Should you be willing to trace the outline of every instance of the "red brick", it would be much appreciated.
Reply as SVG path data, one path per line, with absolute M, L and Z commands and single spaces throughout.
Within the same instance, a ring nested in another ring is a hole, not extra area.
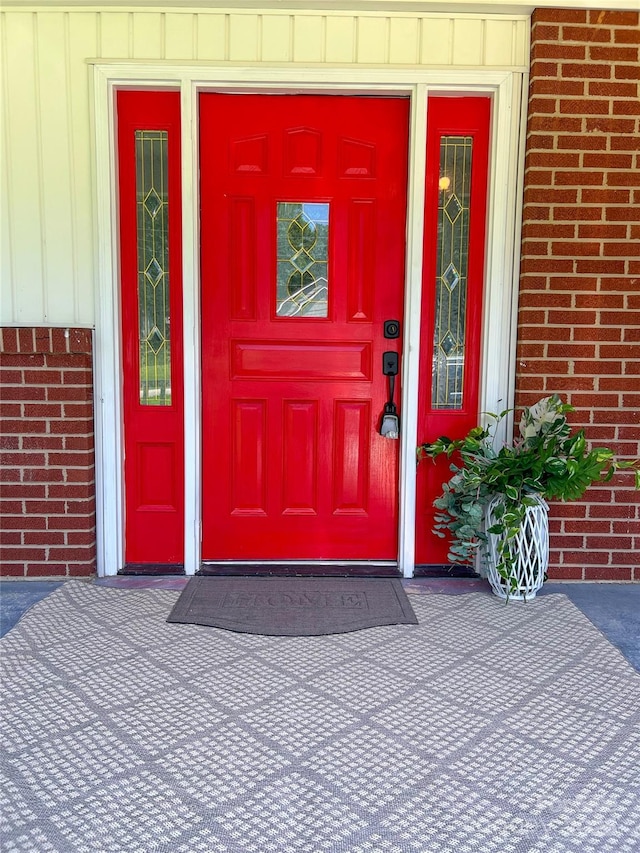
M 554 344 L 550 343 L 547 347 L 547 354 L 549 358 L 556 358 L 563 357 L 568 359 L 581 358 L 595 358 L 595 345 L 579 344 L 570 343 Z
M 65 403 L 63 409 L 65 419 L 66 418 L 87 418 L 91 419 L 93 416 L 93 406 L 92 402 L 86 402 L 82 403 Z
M 583 155 L 583 167 L 588 168 L 615 169 L 630 169 L 632 166 L 632 154 L 595 153 L 585 152 Z
M 620 239 L 626 237 L 626 225 L 622 224 L 621 225 L 604 223 L 596 224 L 580 224 L 578 227 L 578 237 L 585 239 L 597 239 L 601 240 L 608 239 Z M 571 284 L 574 284 L 573 279 Z
M 94 481 L 94 474 L 93 470 L 71 468 L 66 471 L 67 482 L 80 483 L 89 483 Z
M 47 399 L 51 401 L 86 401 L 92 399 L 92 388 L 83 385 L 75 386 L 66 385 L 61 387 L 51 386 L 47 388 Z
M 624 569 L 616 567 L 603 566 L 601 567 L 589 567 L 585 569 L 585 580 L 612 580 L 627 581 L 631 580 L 631 574 L 629 569 Z
M 532 97 L 529 101 L 529 115 L 538 114 L 553 114 L 557 112 L 556 105 L 556 101 L 554 98 L 542 97 Z
M 577 96 L 586 95 L 586 82 L 574 80 L 535 78 L 531 80 L 530 89 L 530 96 L 546 95 L 569 96 Z M 551 49 L 556 49 L 556 45 L 550 45 Z M 620 85 L 631 85 L 629 84 L 617 84 Z
M 6 433 L 22 434 L 25 433 L 46 433 L 47 429 L 47 421 L 41 421 L 9 420 L 5 420 L 2 425 L 2 430 Z
M 610 533 L 612 528 L 612 523 L 608 521 L 596 521 L 590 520 L 586 523 L 584 519 L 577 520 L 579 521 L 565 520 L 563 523 L 565 531 L 570 532 L 595 533 Z
M 1 334 L 1 340 L 2 342 L 0 348 L 4 353 L 13 353 L 17 352 L 18 348 L 17 329 L 7 327 L 0 330 Z
M 64 441 L 62 437 L 47 435 L 43 435 L 41 436 L 24 436 L 22 439 L 22 448 L 25 450 L 35 450 L 39 449 L 50 450 L 59 450 L 63 449 Z
M 621 80 L 640 80 L 640 66 L 631 64 L 627 65 L 618 65 L 614 66 L 614 74 L 616 79 Z
M 602 47 L 593 45 L 589 47 L 589 58 L 594 61 L 627 62 L 637 62 L 638 58 L 638 49 L 633 47 Z
M 630 198 L 629 190 L 607 189 L 603 189 L 583 188 L 581 198 L 582 202 L 586 204 L 596 204 L 600 205 L 613 204 L 621 204 L 628 205 Z
M 552 254 L 555 257 L 574 257 L 581 256 L 592 257 L 601 255 L 601 244 L 592 242 L 582 241 L 568 241 L 564 242 L 554 242 L 551 244 Z
M 611 82 L 590 81 L 588 85 L 588 94 L 598 97 L 623 98 L 636 98 L 638 95 L 638 88 L 636 83 Z
M 617 361 L 612 362 L 606 361 L 576 361 L 574 364 L 574 371 L 576 375 L 617 375 L 622 373 L 622 365 Z
M 34 532 L 28 531 L 24 533 L 24 545 L 41 545 L 45 546 L 63 544 L 64 542 L 64 533 L 60 531 L 52 531 L 47 530 L 43 531 L 36 531 Z
M 18 328 L 18 346 L 20 353 L 30 354 L 34 352 L 34 338 L 33 329 L 29 328 Z
M 599 273 L 605 275 L 624 275 L 624 261 L 601 260 L 591 259 L 578 259 L 575 264 L 577 273 Z
M 95 560 L 93 560 L 88 562 L 75 564 L 69 564 L 68 573 L 68 577 L 89 577 L 94 575 L 96 571 L 96 567 Z
M 8 452 L 0 454 L 0 465 L 5 466 L 18 466 L 31 467 L 36 466 L 41 467 L 46 464 L 45 455 L 41 453 Z
M 581 45 L 569 45 L 536 41 L 532 45 L 531 56 L 532 60 L 538 60 L 553 59 L 562 60 L 567 59 L 581 61 L 586 60 L 586 47 Z
M 532 21 L 533 26 L 532 28 L 534 41 L 546 40 L 551 41 L 558 41 L 559 37 L 560 29 L 558 26 L 553 26 L 545 22 L 546 21 L 537 22 L 535 17 L 538 13 L 538 10 L 534 10 Z
M 92 375 L 91 370 L 81 370 L 79 369 L 74 371 L 68 370 L 64 371 L 62 381 L 65 385 L 82 385 L 89 386 L 92 381 Z
M 621 150 L 640 151 L 640 136 L 632 135 L 624 135 L 622 136 L 611 136 L 609 139 L 609 143 L 611 150 Z
M 561 77 L 566 78 L 591 79 L 611 79 L 611 66 L 608 64 L 582 63 L 563 63 L 561 67 Z
M 22 401 L 39 401 L 45 399 L 45 388 L 21 385 L 14 387 L 8 388 L 4 383 L 0 383 L 2 386 L 2 394 L 5 400 Z
M 2 548 L 0 555 L 0 561 L 5 562 L 37 560 L 43 560 L 46 556 L 46 552 L 44 548 L 25 547 L 7 547 Z
M 619 242 L 605 243 L 603 244 L 604 254 L 607 257 L 619 257 L 640 256 L 640 243 L 635 243 L 631 241 L 628 241 L 624 243 Z
M 24 416 L 27 418 L 63 418 L 62 405 L 51 403 L 43 403 L 41 404 L 25 404 L 24 409 Z
M 525 163 L 526 167 L 540 167 L 547 168 L 560 167 L 569 168 L 571 167 L 578 168 L 580 164 L 580 156 L 578 152 L 548 152 L 534 151 L 527 154 Z M 556 193 L 553 193 L 553 200 L 556 201 Z
M 561 100 L 559 112 L 563 114 L 596 115 L 608 116 L 610 113 L 610 101 L 606 100 L 597 100 L 593 98 L 579 99 L 574 98 L 569 100 Z
M 35 370 L 24 370 L 24 380 L 26 384 L 41 385 L 60 385 L 62 381 L 62 374 L 60 371 L 45 369 L 37 371 Z
M 67 450 L 83 450 L 92 451 L 94 447 L 94 436 L 92 432 L 91 434 L 79 436 L 64 436 L 64 448 Z
M 553 209 L 553 217 L 554 221 L 596 221 L 602 219 L 602 209 L 598 207 L 576 206 L 577 207 L 569 206 L 558 206 Z
M 529 150 L 549 150 L 555 148 L 555 136 L 529 132 L 527 140 L 527 146 Z
M 617 44 L 640 44 L 640 29 L 626 30 L 622 29 L 614 30 L 614 42 Z
M 618 222 L 621 221 L 626 223 L 629 222 L 630 215 L 633 215 L 628 207 L 607 207 L 605 210 L 605 219 L 608 221 L 614 221 Z
M 17 418 L 21 417 L 22 411 L 21 403 L 0 402 L 0 417 L 5 418 Z
M 584 150 L 606 150 L 607 146 L 607 137 L 592 135 L 588 136 L 584 135 L 580 136 L 570 135 L 564 135 L 560 134 L 557 138 L 557 149 Z
M 26 567 L 25 574 L 29 577 L 62 577 L 67 576 L 67 564 L 56 564 L 46 561 L 47 562 L 29 563 Z
M 589 23 L 613 25 L 623 25 L 637 27 L 640 22 L 640 16 L 638 12 L 632 11 L 589 11 Z
M 54 434 L 87 434 L 92 432 L 93 426 L 92 420 L 88 419 L 75 420 L 67 419 L 59 421 L 50 421 L 50 431 Z
M 594 294 L 575 294 L 575 308 L 602 308 L 611 309 L 618 308 L 622 309 L 624 306 L 624 297 L 620 294 L 607 294 L 598 293 Z M 600 331 L 596 326 L 595 330 L 596 334 Z
M 4 386 L 11 385 L 17 386 L 23 382 L 23 373 L 19 370 L 0 370 L 0 385 Z
M 563 566 L 554 566 L 550 565 L 548 573 L 549 580 L 583 580 L 583 570 L 577 567 Z
M 610 186 L 621 186 L 625 187 L 630 186 L 640 186 L 640 172 L 628 172 L 624 173 L 614 172 L 609 172 L 607 180 Z
M 585 549 L 576 551 L 570 550 L 564 550 L 562 553 L 562 560 L 567 563 L 582 565 L 602 565 L 608 563 L 608 554 L 603 552 L 589 551 Z
M 24 577 L 26 574 L 24 563 L 20 563 L 10 564 L 6 563 L 0 565 L 0 576 L 5 577 Z
M 66 533 L 66 537 L 68 545 L 73 545 L 77 547 L 82 546 L 94 546 L 96 539 L 95 532 L 92 529 L 79 532 L 73 531 Z
M 532 116 L 529 120 L 528 127 L 530 132 L 541 131 L 567 133 L 579 133 L 582 129 L 582 120 L 579 118 L 572 118 L 568 119 L 562 116 L 553 117 L 549 116 Z
M 66 505 L 66 501 L 56 501 L 44 499 L 42 500 L 29 500 L 25 501 L 25 509 L 28 516 L 35 519 L 36 518 L 46 521 L 46 518 L 52 514 L 61 515 L 65 514 Z M 38 529 L 46 524 L 37 524 Z
M 0 354 L 0 362 L 5 367 L 31 368 L 44 367 L 44 356 L 35 354 L 5 353 Z
M 0 544 L 7 546 L 22 545 L 22 533 L 19 531 L 5 531 L 0 528 Z
M 26 482 L 45 483 L 58 482 L 62 482 L 64 478 L 64 473 L 61 469 L 46 467 L 48 468 L 36 469 L 24 469 L 23 474 L 23 481 Z
M 533 187 L 527 187 L 524 197 L 524 201 L 526 206 L 527 215 L 532 208 L 530 206 L 534 204 L 544 204 L 545 208 L 539 208 L 540 210 L 544 209 L 547 215 L 543 218 L 547 219 L 550 211 L 550 204 L 573 204 L 577 203 L 578 197 L 578 188 L 561 189 L 554 187 L 547 187 L 543 188 Z M 540 227 L 544 227 L 541 223 Z
M 532 21 L 535 27 L 539 19 L 543 23 L 549 22 L 568 23 L 587 23 L 587 14 L 585 10 L 551 9 L 537 9 L 533 11 Z M 536 34 L 540 31 L 538 27 Z M 538 38 L 542 36 L 536 35 Z
M 37 485 L 21 483 L 7 484 L 3 485 L 2 492 L 3 497 L 9 499 L 38 498 L 45 498 L 45 485 Z
M 521 263 L 521 272 L 525 273 L 530 272 L 562 272 L 571 273 L 573 270 L 573 262 L 569 259 L 545 258 L 532 258 L 524 257 Z M 535 322 L 532 318 L 528 322 Z M 544 323 L 544 320 L 539 321 Z

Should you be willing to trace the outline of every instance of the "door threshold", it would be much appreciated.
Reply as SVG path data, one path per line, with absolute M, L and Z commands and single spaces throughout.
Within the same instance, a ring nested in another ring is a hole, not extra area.
M 256 562 L 242 563 L 202 563 L 200 570 L 196 572 L 196 576 L 253 576 L 290 577 L 294 576 L 305 577 L 384 577 L 401 578 L 401 573 L 396 564 L 382 563 L 320 563 L 316 562 L 308 563 L 293 561 L 286 563 L 278 563 L 270 562 L 260 563 Z

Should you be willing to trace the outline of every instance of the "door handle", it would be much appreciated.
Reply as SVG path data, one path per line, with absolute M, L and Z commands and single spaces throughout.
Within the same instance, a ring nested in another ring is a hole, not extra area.
M 387 351 L 383 353 L 383 375 L 388 376 L 388 400 L 384 408 L 379 432 L 381 436 L 391 439 L 398 439 L 400 427 L 397 411 L 394 400 L 395 382 L 395 377 L 398 373 L 399 361 L 399 356 L 397 352 L 393 351 Z

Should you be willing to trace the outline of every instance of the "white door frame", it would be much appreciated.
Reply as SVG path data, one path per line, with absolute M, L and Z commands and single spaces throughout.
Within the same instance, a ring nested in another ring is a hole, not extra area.
M 400 450 L 399 567 L 404 577 L 412 577 L 415 563 L 416 462 L 422 266 L 422 245 L 426 144 L 426 103 L 428 94 L 490 94 L 493 100 L 480 410 L 500 410 L 512 405 L 514 389 L 519 239 L 521 212 L 527 74 L 518 71 L 321 68 L 207 67 L 114 61 L 93 63 L 93 119 L 95 154 L 95 215 L 98 256 L 95 364 L 97 563 L 99 576 L 114 575 L 124 565 L 124 504 L 122 394 L 115 131 L 115 91 L 119 88 L 175 89 L 181 92 L 184 349 L 185 493 L 185 573 L 192 576 L 200 566 L 201 496 L 200 324 L 197 100 L 199 91 L 349 94 L 393 94 L 411 97 L 402 386 L 403 427 Z

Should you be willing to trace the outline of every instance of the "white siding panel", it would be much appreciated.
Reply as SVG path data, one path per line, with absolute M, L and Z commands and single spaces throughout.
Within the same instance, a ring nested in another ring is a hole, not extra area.
M 133 59 L 152 59 L 163 58 L 164 36 L 164 14 L 145 13 L 133 13 Z
M 325 58 L 327 62 L 336 63 L 353 63 L 355 59 L 355 43 L 356 23 L 354 17 L 328 16 L 326 20 L 326 37 Z
M 6 39 L 5 16 L 0 12 L 0 168 L 2 169 L 0 179 L 0 322 L 10 322 L 15 315 L 14 278 L 12 267 L 12 237 L 10 213 L 12 209 L 10 192 L 9 123 L 7 119 L 8 105 L 8 77 Z
M 67 59 L 70 115 L 69 120 L 70 129 L 68 149 L 65 153 L 70 163 L 72 209 L 74 244 L 73 269 L 69 276 L 69 283 L 73 280 L 73 299 L 75 314 L 74 322 L 83 325 L 93 325 L 94 319 L 95 245 L 92 154 L 93 144 L 90 117 L 90 70 L 86 63 L 86 58 L 96 56 L 98 49 L 98 19 L 94 13 L 77 13 L 68 16 Z
M 388 19 L 380 17 L 364 17 L 357 18 L 357 62 L 367 64 L 388 64 Z
M 43 241 L 41 191 L 41 161 L 38 147 L 37 92 L 35 69 L 35 15 L 28 13 L 14 13 L 6 17 L 6 37 L 7 89 L 6 117 L 11 137 L 7 152 L 10 181 L 9 187 L 13 267 L 14 323 L 35 324 L 44 322 L 45 314 L 42 245 Z
M 223 14 L 198 14 L 196 23 L 197 33 L 197 60 L 220 61 L 227 57 L 228 25 L 228 16 Z
M 37 42 L 36 65 L 38 76 L 38 139 L 40 150 L 42 182 L 41 193 L 42 205 L 43 283 L 45 294 L 45 321 L 55 324 L 69 323 L 69 289 L 73 295 L 74 268 L 71 164 L 69 154 L 69 132 L 70 96 L 66 78 L 65 17 L 64 13 L 42 13 L 37 16 Z
M 164 36 L 165 40 L 164 55 L 166 59 L 183 60 L 196 59 L 195 16 L 191 14 L 178 14 L 166 13 L 164 27 Z
M 233 61 L 247 61 L 254 62 L 259 61 L 259 16 L 252 14 L 231 14 L 229 18 L 229 53 L 227 58 Z
M 101 12 L 98 19 L 99 35 L 99 51 L 98 56 L 102 58 L 123 59 L 131 58 L 133 49 L 131 24 L 132 18 L 130 13 L 110 12 Z M 77 12 L 71 15 L 73 21 L 77 16 Z
M 324 30 L 324 16 L 296 15 L 294 19 L 294 62 L 323 62 Z
M 453 19 L 437 18 L 423 19 L 422 24 L 421 55 L 420 60 L 423 65 L 451 65 L 453 49 Z
M 508 65 L 512 64 L 514 34 L 514 22 L 509 20 L 490 19 L 485 22 L 485 60 L 488 64 L 497 65 Z
M 393 64 L 416 64 L 419 60 L 419 19 L 406 17 L 408 18 L 391 18 L 389 32 L 389 61 Z
M 292 58 L 292 18 L 287 15 L 264 15 L 262 19 L 261 48 L 263 61 L 270 62 L 289 62 Z
M 481 66 L 484 60 L 484 21 L 480 19 L 455 19 L 454 24 L 453 51 L 453 61 L 454 65 Z

